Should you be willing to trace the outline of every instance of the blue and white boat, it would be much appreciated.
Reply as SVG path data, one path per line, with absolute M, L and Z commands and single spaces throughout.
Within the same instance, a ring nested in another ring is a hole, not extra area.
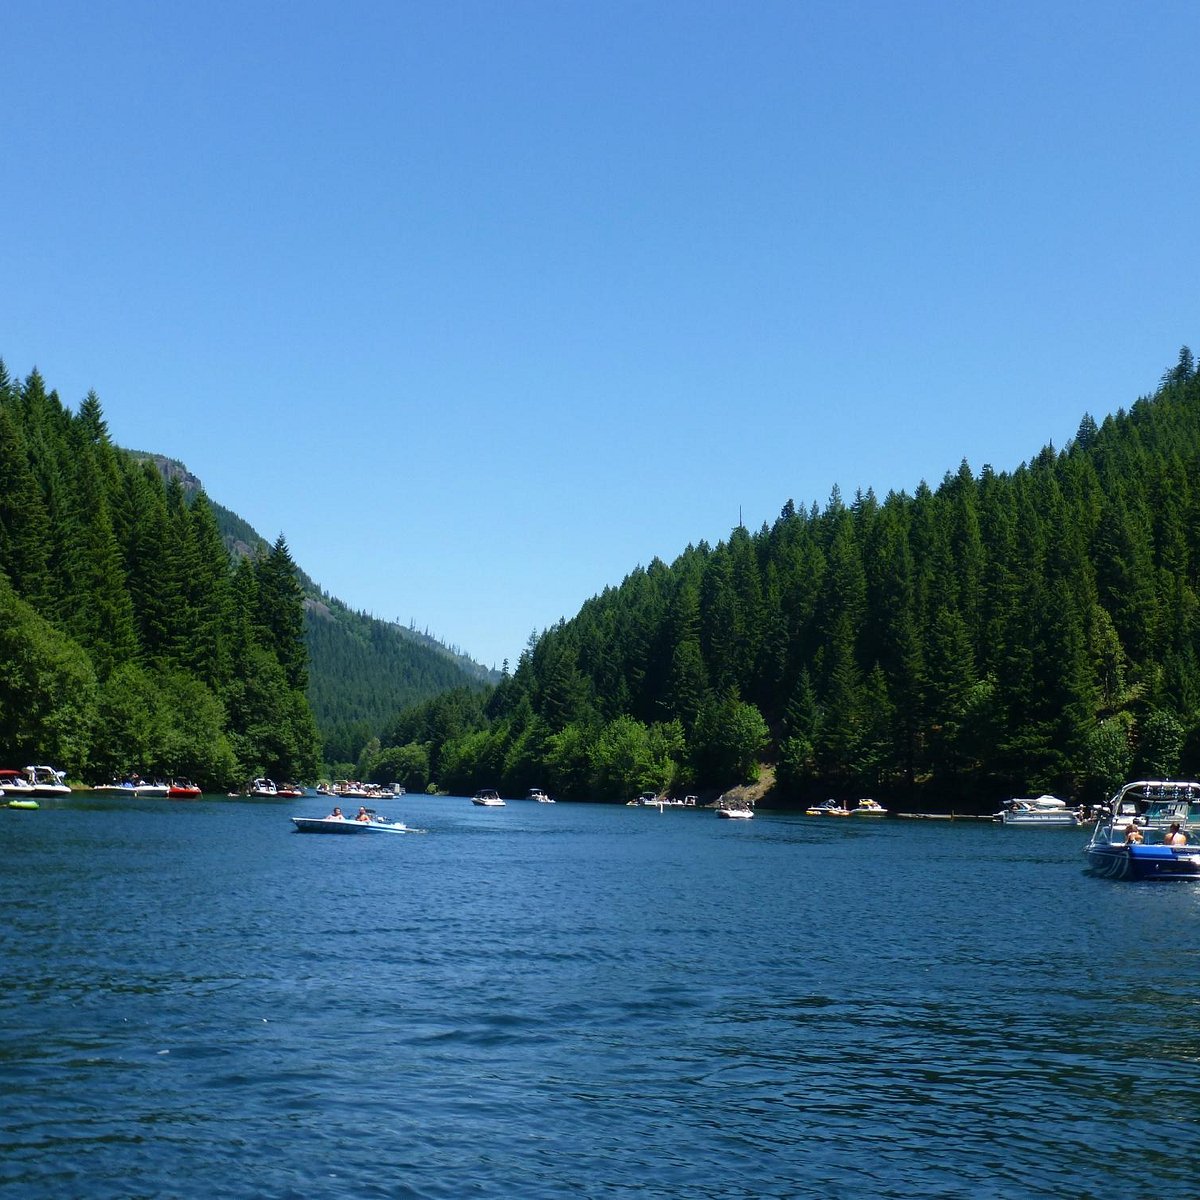
M 373 813 L 369 821 L 340 817 L 290 817 L 297 832 L 342 835 L 357 835 L 373 833 L 418 833 L 424 831 L 410 828 L 402 822 L 386 820 Z
M 1125 880 L 1175 880 L 1200 879 L 1200 782 L 1144 780 L 1126 784 L 1101 811 L 1090 839 L 1084 849 L 1090 872 L 1107 878 Z M 1183 837 L 1171 845 L 1168 840 L 1175 825 Z

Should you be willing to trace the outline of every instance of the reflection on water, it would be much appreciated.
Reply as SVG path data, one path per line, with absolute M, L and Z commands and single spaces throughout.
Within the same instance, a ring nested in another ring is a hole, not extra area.
M 168 1196 L 988 1196 L 1194 1195 L 1186 1154 L 1200 1123 L 1195 1097 L 1198 886 L 1113 884 L 1084 875 L 1081 832 L 882 821 L 857 826 L 761 812 L 753 823 L 720 822 L 709 812 L 523 804 L 481 811 L 465 800 L 408 797 L 388 807 L 430 834 L 411 838 L 317 838 L 294 834 L 286 817 L 304 805 L 64 801 L 34 813 L 0 813 L 2 932 L 0 1183 L 32 1195 Z

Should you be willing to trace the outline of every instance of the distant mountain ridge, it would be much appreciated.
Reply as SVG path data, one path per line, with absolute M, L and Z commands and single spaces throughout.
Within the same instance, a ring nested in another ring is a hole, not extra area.
M 365 742 L 402 709 L 462 685 L 483 686 L 500 681 L 501 675 L 429 634 L 355 610 L 319 586 L 302 568 L 298 572 L 305 599 L 305 639 L 309 655 L 309 701 L 326 743 L 326 761 L 354 760 Z M 269 551 L 270 545 L 247 521 L 209 497 L 222 539 L 235 557 Z M 157 453 L 130 451 L 136 457 L 152 462 L 167 481 L 177 479 L 189 497 L 202 487 L 202 481 L 177 460 Z

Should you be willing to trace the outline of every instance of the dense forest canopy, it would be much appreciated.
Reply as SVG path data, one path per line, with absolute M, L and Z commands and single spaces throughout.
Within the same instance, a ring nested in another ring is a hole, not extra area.
M 135 771 L 145 776 L 189 776 L 207 788 L 224 788 L 263 773 L 282 778 L 316 778 L 320 741 L 307 699 L 308 657 L 303 636 L 304 605 L 295 567 L 283 536 L 255 557 L 231 558 L 203 490 L 186 497 L 181 482 L 111 443 L 98 398 L 91 392 L 73 415 L 34 370 L 22 384 L 14 382 L 0 361 L 0 748 L 13 763 L 51 762 L 83 780 L 98 781 Z
M 1087 415 L 1064 451 L 1048 447 L 1012 473 L 972 472 L 965 462 L 938 485 L 877 498 L 870 490 L 847 503 L 836 489 L 823 509 L 784 505 L 778 520 L 754 533 L 738 527 L 724 543 L 689 547 L 671 566 L 657 560 L 585 603 L 577 616 L 532 639 L 513 673 L 485 698 L 458 691 L 403 712 L 379 742 L 377 760 L 409 769 L 409 787 L 431 780 L 453 792 L 498 785 L 515 794 L 536 784 L 576 798 L 618 799 L 646 789 L 722 789 L 754 779 L 766 763 L 780 803 L 831 794 L 927 800 L 972 799 L 984 807 L 1005 796 L 1045 790 L 1080 799 L 1096 799 L 1132 773 L 1171 776 L 1200 771 L 1200 484 L 1200 377 L 1186 347 L 1155 393 L 1098 424 Z

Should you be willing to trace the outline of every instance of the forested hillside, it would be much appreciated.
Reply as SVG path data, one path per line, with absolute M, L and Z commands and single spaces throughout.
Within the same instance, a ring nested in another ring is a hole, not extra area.
M 303 637 L 303 594 L 284 538 L 235 564 L 222 540 L 210 502 L 201 490 L 188 499 L 178 477 L 166 482 L 156 467 L 112 445 L 96 394 L 91 393 L 73 415 L 35 371 L 18 385 L 0 362 L 0 752 L 17 764 L 48 761 L 91 783 L 135 770 L 145 776 L 188 775 L 203 786 L 223 788 L 264 772 L 282 778 L 314 778 L 320 761 L 316 728 L 307 700 L 308 660 Z
M 483 688 L 500 676 L 425 633 L 351 609 L 324 590 L 302 570 L 296 570 L 304 598 L 304 634 L 309 664 L 308 699 L 321 734 L 323 764 L 333 774 L 357 773 L 362 751 L 377 740 L 396 711 L 462 685 Z M 234 558 L 259 556 L 268 553 L 270 545 L 244 518 L 217 503 L 209 504 L 226 547 Z M 178 482 L 189 499 L 202 489 L 201 481 L 176 459 L 138 451 L 133 456 L 152 463 L 169 483 Z
M 354 764 L 354 774 L 364 747 L 377 740 L 397 711 L 457 687 L 485 688 L 488 672 L 443 648 L 422 644 L 404 628 L 351 610 L 331 596 L 306 597 L 305 636 L 310 658 L 310 679 L 308 695 L 323 738 L 326 764 Z
M 832 496 L 822 510 L 785 504 L 777 521 L 753 533 L 737 528 L 725 543 L 689 547 L 671 566 L 656 560 L 585 604 L 578 615 L 531 642 L 514 672 L 474 714 L 468 699 L 444 700 L 402 714 L 383 745 L 426 757 L 430 776 L 455 791 L 493 784 L 514 793 L 536 784 L 573 797 L 622 798 L 646 788 L 724 788 L 754 778 L 762 761 L 774 767 L 778 800 L 865 795 L 908 801 L 969 800 L 985 808 L 1004 796 L 1047 790 L 1078 799 L 1096 799 L 1128 775 L 1200 773 L 1200 670 L 1197 596 L 1200 556 L 1200 379 L 1186 347 L 1155 393 L 1097 424 L 1086 415 L 1066 449 L 1047 448 L 1012 473 L 961 466 L 933 489 L 923 484 L 912 494 Z

